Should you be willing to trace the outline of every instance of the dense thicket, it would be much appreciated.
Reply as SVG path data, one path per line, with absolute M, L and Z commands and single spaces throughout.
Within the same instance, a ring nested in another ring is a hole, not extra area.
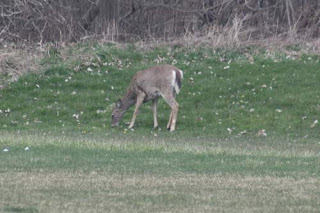
M 109 40 L 120 41 L 158 39 L 170 39 L 189 34 L 200 36 L 211 32 L 220 33 L 232 29 L 237 32 L 237 38 L 243 40 L 251 40 L 268 38 L 276 36 L 294 38 L 314 38 L 319 36 L 320 22 L 320 15 L 319 0 L 188 0 L 0 0 L 0 41 L 61 42 L 78 41 L 85 38 L 92 37 L 104 38 Z

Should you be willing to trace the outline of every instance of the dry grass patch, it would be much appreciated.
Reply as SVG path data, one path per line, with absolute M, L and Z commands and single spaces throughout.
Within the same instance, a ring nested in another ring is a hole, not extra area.
M 147 175 L 119 175 L 106 172 L 76 173 L 60 171 L 55 173 L 45 173 L 11 172 L 0 175 L 1 188 L 0 205 L 1 210 L 13 208 L 30 209 L 34 212 L 148 212 L 162 212 L 166 211 L 175 212 L 206 212 L 210 211 L 221 212 L 295 212 L 316 212 L 319 206 L 320 180 L 316 178 L 305 178 L 297 180 L 292 178 L 243 176 L 202 175 L 192 174 L 181 174 L 171 176 Z
M 0 89 L 4 87 L 8 83 L 12 82 L 17 81 L 20 76 L 29 72 L 34 72 L 39 71 L 40 67 L 39 61 L 40 61 L 45 51 L 45 50 L 39 47 L 35 46 L 30 46 L 11 44 L 6 44 L 2 46 L 0 44 Z

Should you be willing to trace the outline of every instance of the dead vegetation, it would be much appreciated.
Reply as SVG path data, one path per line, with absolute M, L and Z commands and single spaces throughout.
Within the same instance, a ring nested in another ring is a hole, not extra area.
M 205 46 L 215 48 L 219 47 L 238 48 L 244 45 L 259 45 L 269 49 L 292 45 L 303 45 L 304 49 L 313 52 L 319 52 L 320 48 L 319 34 L 320 24 L 320 5 L 318 0 L 309 0 L 305 1 L 295 0 L 205 0 L 198 1 L 190 0 L 177 0 L 173 1 L 161 0 L 120 0 L 116 1 L 88 0 L 83 1 L 73 0 L 52 0 L 48 1 L 36 0 L 1 0 L 0 6 L 0 85 L 4 85 L 4 81 L 14 81 L 20 75 L 27 71 L 38 69 L 37 61 L 43 53 L 47 53 L 49 48 L 56 45 L 63 47 L 66 43 L 73 42 L 97 40 L 104 42 L 120 43 L 133 42 L 141 48 L 148 48 L 161 45 L 177 45 L 187 47 Z
M 114 41 L 151 41 L 160 39 L 168 41 L 189 35 L 202 39 L 222 36 L 215 42 L 245 42 L 273 38 L 277 38 L 293 40 L 298 39 L 314 39 L 318 37 L 320 26 L 320 6 L 318 0 L 308 0 L 304 1 L 296 0 L 202 0 L 198 1 L 190 0 L 153 0 L 149 1 L 141 0 L 120 0 L 116 1 L 88 0 L 83 1 L 73 0 L 52 0 L 48 1 L 36 0 L 2 0 L 0 4 L 0 41 L 37 42 L 41 44 L 47 42 L 72 42 L 90 39 L 102 39 Z
M 13 44 L 5 44 L 2 46 L 0 46 L 0 89 L 4 87 L 4 85 L 15 81 L 22 75 L 28 72 L 33 72 L 38 71 L 40 66 L 39 62 L 43 54 L 43 50 L 35 47 L 22 45 L 18 46 L 12 43 Z
M 22 75 L 28 72 L 38 72 L 42 70 L 47 66 L 53 65 L 49 63 L 41 64 L 42 59 L 52 57 L 52 54 L 56 54 L 60 61 L 62 61 L 73 64 L 76 61 L 82 61 L 83 64 L 70 66 L 71 69 L 78 70 L 83 66 L 85 67 L 93 61 L 100 60 L 93 49 L 87 48 L 87 46 L 74 48 L 74 44 L 66 45 L 62 43 L 58 44 L 47 43 L 42 45 L 30 44 L 12 43 L 4 42 L 0 47 L 0 90 L 6 85 L 17 80 Z M 232 37 L 232 32 L 237 33 L 232 30 L 220 34 L 213 30 L 212 32 L 199 36 L 192 34 L 185 34 L 181 39 L 177 39 L 170 41 L 161 40 L 161 39 L 147 42 L 145 41 L 139 41 L 134 43 L 135 47 L 143 51 L 147 51 L 153 48 L 161 46 L 179 46 L 185 48 L 210 47 L 215 48 L 242 49 L 247 46 L 253 46 L 264 49 L 271 54 L 275 52 L 282 52 L 293 57 L 298 58 L 303 54 L 320 54 L 320 39 L 315 39 L 310 41 L 300 40 L 285 40 L 273 38 L 246 42 L 238 42 L 240 38 Z M 112 42 L 113 46 L 119 48 L 126 48 L 125 44 L 114 42 Z M 101 43 L 107 42 L 102 39 Z M 251 54 L 248 59 L 250 61 Z
M 175 45 L 185 47 L 193 47 L 204 46 L 214 48 L 237 48 L 247 45 L 256 45 L 273 50 L 292 45 L 299 45 L 300 50 L 313 53 L 320 53 L 320 5 L 318 0 L 309 0 L 305 1 L 295 0 L 205 0 L 198 1 L 190 0 L 177 0 L 173 1 L 161 0 L 120 0 L 116 1 L 88 0 L 83 1 L 73 0 L 52 0 L 48 1 L 36 0 L 1 0 L 0 5 L 0 88 L 8 82 L 14 81 L 22 74 L 29 71 L 39 70 L 39 61 L 43 55 L 48 53 L 51 46 L 65 47 L 66 43 L 93 41 L 110 42 L 122 47 L 122 43 L 133 42 L 141 49 L 162 45 L 169 46 Z

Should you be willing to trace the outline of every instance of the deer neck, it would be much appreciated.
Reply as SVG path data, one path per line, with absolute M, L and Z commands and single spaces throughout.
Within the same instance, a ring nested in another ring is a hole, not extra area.
M 136 103 L 136 97 L 133 92 L 129 90 L 121 99 L 123 106 L 121 107 L 125 110 L 126 110 Z

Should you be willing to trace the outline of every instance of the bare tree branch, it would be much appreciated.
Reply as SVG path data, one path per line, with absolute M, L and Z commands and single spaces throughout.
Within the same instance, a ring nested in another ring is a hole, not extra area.
M 312 38 L 318 38 L 320 33 L 320 7 L 319 0 L 311 0 L 305 1 L 295 0 L 176 0 L 67 0 L 0 0 L 0 40 L 16 41 L 25 40 L 33 42 L 64 41 L 77 41 L 83 37 L 90 38 L 100 36 L 105 36 L 111 39 L 119 40 L 180 37 L 192 28 L 191 32 L 203 34 L 214 28 L 219 32 L 225 32 L 236 26 L 237 35 L 242 35 L 241 32 L 250 32 L 250 39 L 280 35 L 293 36 L 308 36 Z
M 81 27 L 82 25 L 83 29 L 88 30 L 89 27 L 95 19 L 99 14 L 100 13 L 100 9 L 102 2 L 102 0 L 96 0 L 95 4 L 90 8 L 84 16 L 81 21 Z

